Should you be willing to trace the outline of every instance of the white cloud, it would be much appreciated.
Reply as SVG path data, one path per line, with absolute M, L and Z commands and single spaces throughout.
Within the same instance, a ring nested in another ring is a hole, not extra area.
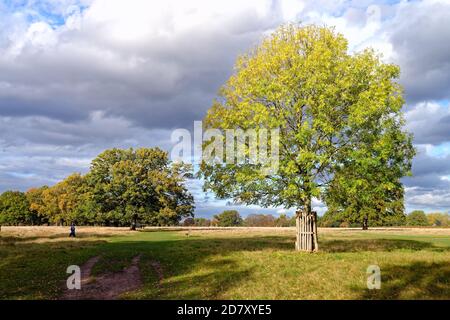
M 438 191 L 434 190 L 432 191 L 422 191 L 421 193 L 415 194 L 406 193 L 406 199 L 409 206 L 417 208 L 432 210 L 437 210 L 446 211 L 450 209 L 450 191 L 446 190 L 442 190 Z

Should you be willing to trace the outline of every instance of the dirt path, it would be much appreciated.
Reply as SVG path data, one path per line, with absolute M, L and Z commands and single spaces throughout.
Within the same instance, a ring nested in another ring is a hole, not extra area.
M 142 282 L 138 265 L 141 257 L 138 255 L 133 258 L 130 266 L 119 272 L 113 273 L 106 273 L 94 278 L 91 277 L 91 271 L 93 267 L 98 261 L 100 257 L 94 257 L 88 260 L 81 268 L 81 290 L 70 290 L 66 289 L 61 299 L 66 300 L 113 300 L 118 298 L 121 294 L 136 290 L 141 286 Z

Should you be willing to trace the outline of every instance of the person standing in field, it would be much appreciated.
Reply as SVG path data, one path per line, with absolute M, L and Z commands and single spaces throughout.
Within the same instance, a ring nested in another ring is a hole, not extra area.
M 75 225 L 76 224 L 72 223 L 70 229 L 70 233 L 69 237 L 76 237 L 75 231 L 76 231 Z

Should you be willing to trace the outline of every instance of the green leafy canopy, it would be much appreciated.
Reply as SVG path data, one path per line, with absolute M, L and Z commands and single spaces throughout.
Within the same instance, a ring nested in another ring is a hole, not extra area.
M 205 179 L 204 189 L 214 191 L 219 198 L 233 198 L 237 201 L 248 204 L 302 208 L 310 211 L 312 198 L 322 198 L 333 184 L 350 194 L 369 189 L 375 184 L 380 191 L 377 195 L 396 188 L 400 178 L 409 173 L 414 152 L 411 135 L 403 130 L 404 121 L 401 109 L 404 103 L 401 86 L 395 81 L 399 75 L 399 66 L 383 63 L 379 55 L 369 49 L 353 54 L 348 53 L 347 40 L 331 28 L 316 26 L 301 26 L 290 24 L 280 27 L 252 50 L 237 60 L 234 73 L 222 88 L 204 120 L 204 127 L 221 129 L 280 128 L 279 172 L 268 175 L 261 174 L 256 164 L 202 163 L 200 175 Z M 353 171 L 354 167 L 358 172 L 352 175 L 344 173 Z

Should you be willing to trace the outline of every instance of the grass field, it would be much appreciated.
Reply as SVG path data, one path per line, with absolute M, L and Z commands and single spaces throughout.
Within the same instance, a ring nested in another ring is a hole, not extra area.
M 67 228 L 51 227 L 3 227 L 0 233 L 0 299 L 59 299 L 64 292 L 65 279 L 69 276 L 65 269 L 70 265 L 83 265 L 88 259 L 97 256 L 99 260 L 92 269 L 93 277 L 120 272 L 129 265 L 134 257 L 139 256 L 140 285 L 138 289 L 118 296 L 125 299 L 450 299 L 450 229 L 396 229 L 360 231 L 356 230 L 319 230 L 320 252 L 314 254 L 294 252 L 294 229 L 191 230 L 188 236 L 186 231 L 163 231 L 150 229 L 134 232 L 123 229 L 78 227 L 78 238 L 69 240 Z M 366 285 L 367 277 L 366 270 L 369 265 L 378 265 L 381 269 L 381 290 L 368 290 Z

